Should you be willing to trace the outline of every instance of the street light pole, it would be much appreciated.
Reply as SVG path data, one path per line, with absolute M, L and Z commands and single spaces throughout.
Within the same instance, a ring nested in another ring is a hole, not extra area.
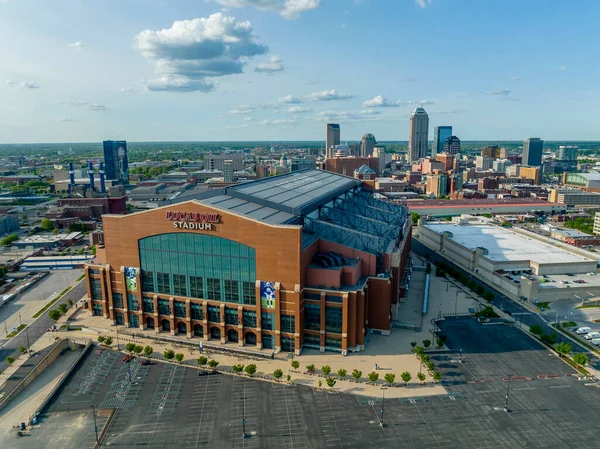
M 381 417 L 380 424 L 383 429 L 384 426 L 384 414 L 385 396 L 385 389 L 386 391 L 387 387 L 381 387 L 382 393 L 382 398 Z
M 95 406 L 93 405 L 89 406 L 92 408 L 93 412 L 94 424 L 94 428 L 95 434 L 96 444 L 99 445 L 98 433 L 98 429 L 97 425 L 96 418 Z
M 508 405 L 510 388 L 510 384 L 512 376 L 512 374 L 510 374 L 508 378 L 507 391 L 506 390 L 505 405 L 504 410 L 507 414 L 509 412 Z

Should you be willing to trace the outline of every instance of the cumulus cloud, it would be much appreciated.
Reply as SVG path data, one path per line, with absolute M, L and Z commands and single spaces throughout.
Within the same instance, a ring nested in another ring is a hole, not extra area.
M 318 121 L 333 121 L 350 122 L 373 121 L 378 121 L 381 119 L 378 117 L 373 117 L 372 114 L 361 112 L 358 113 L 349 111 L 338 111 L 328 110 L 317 113 L 312 119 Z
M 226 8 L 235 8 L 252 7 L 259 10 L 276 12 L 286 19 L 290 20 L 294 20 L 300 17 L 301 14 L 307 11 L 315 9 L 320 6 L 320 0 L 211 0 Z
M 37 89 L 41 87 L 37 84 L 38 83 L 33 82 L 21 82 L 20 85 L 21 88 L 28 89 Z
M 135 89 L 133 87 L 129 86 L 122 87 L 119 91 L 123 93 L 135 93 Z
M 378 95 L 371 99 L 367 100 L 362 103 L 363 107 L 369 108 L 376 107 L 398 107 L 407 105 L 407 102 L 397 101 L 391 101 L 384 97 Z
M 70 106 L 77 107 L 93 111 L 105 111 L 109 109 L 110 108 L 106 105 L 93 103 L 89 103 L 81 100 L 73 99 L 72 100 L 68 100 L 66 103 Z
M 295 120 L 277 119 L 265 119 L 258 122 L 259 126 L 289 126 L 297 124 Z
M 260 62 L 256 68 L 255 67 L 255 72 L 271 74 L 275 72 L 282 71 L 284 70 L 284 66 L 281 60 L 278 56 L 273 55 L 269 59 L 269 61 L 265 62 Z
M 279 102 L 283 104 L 298 104 L 303 103 L 302 99 L 298 97 L 295 97 L 291 95 L 289 95 L 279 98 Z
M 67 46 L 70 48 L 81 49 L 85 48 L 85 47 L 81 40 L 78 41 L 73 43 L 71 43 Z
M 215 13 L 208 17 L 174 22 L 170 28 L 157 31 L 145 30 L 138 34 L 135 39 L 137 49 L 147 58 L 155 61 L 158 76 L 146 83 L 147 90 L 183 92 L 197 91 L 210 92 L 216 88 L 217 84 L 212 78 L 242 73 L 248 58 L 268 53 L 268 47 L 258 42 L 250 21 L 239 22 L 233 17 L 227 16 L 222 13 Z
M 373 109 L 366 109 L 361 111 L 361 114 L 370 115 L 377 115 L 381 114 L 381 112 Z
M 288 107 L 287 112 L 292 113 L 303 113 L 310 112 L 313 110 L 310 108 L 298 106 L 293 106 L 289 108 Z
M 309 99 L 316 101 L 325 101 L 342 100 L 349 99 L 353 97 L 353 95 L 344 93 L 339 93 L 334 90 L 325 90 L 318 92 L 314 92 L 309 95 Z
M 242 105 L 238 107 L 229 111 L 228 113 L 230 114 L 237 115 L 243 115 L 253 113 L 256 109 L 256 107 L 248 105 Z
M 422 8 L 426 8 L 427 6 L 431 4 L 431 0 L 415 0 L 416 4 Z
M 75 122 L 78 121 L 72 118 L 67 117 L 63 117 L 59 120 L 62 122 Z
M 486 95 L 501 96 L 507 96 L 513 92 L 509 89 L 501 89 L 503 90 L 487 91 L 485 93 Z

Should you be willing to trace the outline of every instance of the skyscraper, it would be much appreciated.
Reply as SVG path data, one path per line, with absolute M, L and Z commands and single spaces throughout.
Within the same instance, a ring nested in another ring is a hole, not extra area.
M 127 147 L 126 141 L 113 141 L 109 140 L 103 142 L 105 169 L 106 179 L 116 181 L 122 184 L 129 184 L 128 162 Z
M 428 139 L 428 133 L 429 119 L 427 113 L 422 107 L 417 107 L 411 115 L 410 119 L 410 123 L 408 147 L 409 162 L 414 162 L 422 158 L 426 157 L 427 153 Z
M 434 129 L 434 135 L 432 149 L 432 153 L 431 155 L 432 159 L 436 159 L 436 155 L 442 152 L 444 147 L 445 140 L 452 135 L 452 126 L 435 126 Z
M 373 155 L 373 151 L 376 145 L 376 140 L 373 134 L 368 133 L 368 134 L 363 135 L 361 142 L 361 147 L 360 156 L 364 157 L 368 157 Z
M 450 136 L 445 140 L 443 150 L 444 148 L 444 152 L 455 155 L 460 153 L 461 143 L 460 145 L 460 140 L 458 137 L 454 136 Z
M 542 155 L 543 149 L 543 141 L 539 138 L 529 138 L 524 141 L 522 157 L 522 165 L 531 166 L 541 166 Z
M 562 161 L 576 161 L 577 159 L 578 151 L 579 147 L 575 146 L 559 146 L 558 155 L 557 160 Z
M 334 151 L 333 147 L 340 144 L 340 128 L 339 124 L 328 123 L 326 126 L 326 158 L 334 158 Z

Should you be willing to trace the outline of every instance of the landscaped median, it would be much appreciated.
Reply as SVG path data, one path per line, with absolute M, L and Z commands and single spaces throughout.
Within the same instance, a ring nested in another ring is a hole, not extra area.
M 54 299 L 47 304 L 39 311 L 35 314 L 34 313 L 33 318 L 37 318 L 40 316 L 47 310 L 51 307 L 58 301 L 67 293 L 73 288 L 70 286 L 65 289 Z
M 17 330 L 12 332 L 7 335 L 7 338 L 12 338 L 19 334 L 26 326 L 27 328 L 27 324 L 23 323 L 17 327 Z

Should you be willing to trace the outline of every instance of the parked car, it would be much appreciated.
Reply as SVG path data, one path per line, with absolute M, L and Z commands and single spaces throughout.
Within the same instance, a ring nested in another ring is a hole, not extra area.
M 576 330 L 575 331 L 576 334 L 580 335 L 584 335 L 592 331 L 593 330 L 589 327 L 581 327 Z
M 587 340 L 591 340 L 596 338 L 600 338 L 600 332 L 595 331 L 587 333 L 584 337 Z
M 596 346 L 600 346 L 600 338 L 595 338 L 597 339 L 594 339 L 590 342 Z

